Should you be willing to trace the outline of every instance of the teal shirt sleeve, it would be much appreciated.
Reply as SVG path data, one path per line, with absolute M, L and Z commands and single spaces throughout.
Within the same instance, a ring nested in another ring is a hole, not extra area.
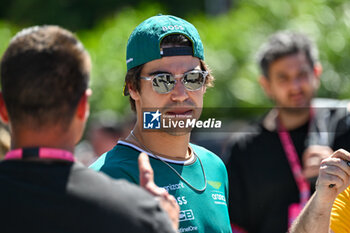
M 90 167 L 93 170 L 102 172 L 115 179 L 124 179 L 136 184 L 139 184 L 139 173 L 138 169 L 137 156 L 129 155 L 126 160 L 123 156 L 124 153 L 117 153 L 115 149 L 105 153 L 98 158 Z M 123 150 L 118 150 L 120 152 Z
M 89 166 L 90 169 L 91 167 L 91 169 L 96 171 L 100 171 L 101 167 L 105 164 L 106 154 L 108 153 L 105 153 L 101 155 L 94 163 Z

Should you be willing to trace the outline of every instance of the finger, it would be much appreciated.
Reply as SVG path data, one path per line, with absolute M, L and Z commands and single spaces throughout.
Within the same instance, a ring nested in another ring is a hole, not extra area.
M 320 174 L 319 178 L 320 184 L 324 185 L 328 185 L 331 188 L 335 186 L 336 186 L 339 188 L 343 186 L 349 179 L 348 174 L 342 170 L 342 169 L 337 166 L 327 165 L 322 165 L 320 169 Z
M 139 172 L 140 186 L 145 187 L 150 183 L 154 183 L 154 176 L 152 167 L 151 167 L 148 155 L 145 153 L 140 153 L 139 157 L 138 158 Z
M 161 197 L 166 197 L 164 196 L 169 195 L 167 191 L 163 188 L 158 187 L 158 186 L 153 183 L 153 185 L 149 187 L 147 187 L 149 191 L 153 193 L 153 195 L 155 195 Z
M 340 149 L 336 151 L 330 156 L 333 158 L 338 158 L 342 159 L 346 161 L 350 161 L 350 153 L 347 151 L 343 149 Z
M 336 185 L 339 187 L 343 185 L 344 183 L 344 178 L 341 177 L 341 175 L 335 174 L 327 171 L 327 172 L 321 170 L 322 168 L 320 169 L 320 173 L 318 181 L 318 185 L 327 186 L 329 186 L 331 183 L 334 187 Z
M 343 159 L 337 158 L 330 158 L 326 159 L 321 162 L 321 166 L 324 167 L 330 166 L 331 167 L 337 167 L 343 171 L 349 176 L 350 176 L 350 166 L 348 161 L 344 161 Z
M 142 187 L 155 196 L 163 196 L 167 194 L 167 191 L 163 188 L 158 187 L 154 182 L 154 173 L 150 163 L 148 155 L 145 153 L 140 153 L 138 160 L 139 169 L 140 177 L 139 176 L 140 182 L 140 186 Z
M 167 194 L 163 196 L 163 199 L 167 201 L 169 203 L 174 207 L 177 208 L 178 206 L 177 202 L 174 196 L 170 195 L 168 192 Z
M 171 204 L 177 213 L 177 219 L 179 218 L 179 214 L 180 208 L 174 196 L 170 195 L 169 196 L 169 200 Z
M 178 229 L 179 218 L 179 214 L 180 208 L 175 199 L 172 195 L 166 195 L 168 196 L 159 199 L 161 207 L 168 213 L 168 215 L 172 222 L 175 229 Z
M 349 176 L 346 171 L 343 170 L 342 166 L 340 166 L 338 165 L 342 163 L 336 163 L 333 165 L 330 160 L 330 162 L 326 164 L 322 164 L 320 168 L 320 173 L 328 174 L 341 177 L 343 179 L 347 178 Z

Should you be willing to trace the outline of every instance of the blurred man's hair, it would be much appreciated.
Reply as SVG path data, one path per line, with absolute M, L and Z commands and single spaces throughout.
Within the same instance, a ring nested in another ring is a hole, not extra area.
M 125 88 L 124 94 L 127 95 L 129 94 L 127 87 L 129 83 L 133 89 L 139 92 L 140 92 L 140 80 L 139 78 L 144 65 L 139 65 L 129 70 L 126 75 L 125 80 L 126 85 Z M 181 34 L 172 34 L 167 36 L 163 39 L 161 43 L 161 47 L 166 46 L 175 46 L 192 47 L 192 42 L 185 36 Z M 209 72 L 209 74 L 206 79 L 206 86 L 209 87 L 213 86 L 214 78 L 211 73 L 208 67 L 205 63 L 204 61 L 200 60 L 201 69 Z M 130 95 L 129 99 L 132 111 L 136 111 L 135 102 Z
M 1 61 L 1 83 L 4 100 L 12 123 L 20 124 L 25 123 L 33 127 L 40 127 L 45 125 L 54 124 L 58 122 L 68 126 L 75 112 L 79 101 L 88 86 L 91 62 L 90 64 L 90 58 L 83 46 L 75 36 L 68 31 L 57 26 L 37 26 L 22 30 L 11 41 L 9 46 L 5 52 Z
M 297 54 L 301 52 L 305 53 L 307 59 L 312 69 L 318 60 L 318 52 L 316 47 L 312 41 L 305 35 L 300 33 L 287 31 L 281 31 L 283 32 L 278 32 L 269 37 L 268 41 L 264 44 L 261 47 L 258 54 L 258 62 L 260 66 L 262 74 L 267 78 L 269 77 L 269 69 L 271 64 L 277 60 L 283 57 Z

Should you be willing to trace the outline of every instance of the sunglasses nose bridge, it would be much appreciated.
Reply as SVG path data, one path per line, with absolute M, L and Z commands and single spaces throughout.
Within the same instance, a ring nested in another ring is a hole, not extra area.
M 185 75 L 186 74 L 175 74 L 177 75 L 173 75 L 173 76 L 175 80 L 175 82 L 181 81 L 182 82 Z
M 188 91 L 183 82 L 181 80 L 180 82 L 176 82 L 175 85 L 170 93 L 171 93 L 171 97 L 172 101 L 178 102 L 182 102 L 186 100 L 189 97 L 187 91 Z
M 173 75 L 174 81 L 175 81 L 174 85 L 172 89 L 173 92 L 175 89 L 180 89 L 180 91 L 181 92 L 187 91 L 186 90 L 186 88 L 184 84 L 184 76 L 187 74 L 175 74 L 177 75 Z M 178 91 L 179 91 L 179 90 L 176 90 Z

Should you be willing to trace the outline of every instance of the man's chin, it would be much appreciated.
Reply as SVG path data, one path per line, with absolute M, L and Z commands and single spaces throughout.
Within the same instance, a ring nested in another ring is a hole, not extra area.
M 183 136 L 188 134 L 192 131 L 190 130 L 182 130 L 184 129 L 178 130 L 175 129 L 171 130 L 166 130 L 165 132 L 170 135 L 173 136 Z
M 294 105 L 287 107 L 279 107 L 280 110 L 290 114 L 300 114 L 305 112 L 310 111 L 310 105 L 301 105 L 293 106 Z

